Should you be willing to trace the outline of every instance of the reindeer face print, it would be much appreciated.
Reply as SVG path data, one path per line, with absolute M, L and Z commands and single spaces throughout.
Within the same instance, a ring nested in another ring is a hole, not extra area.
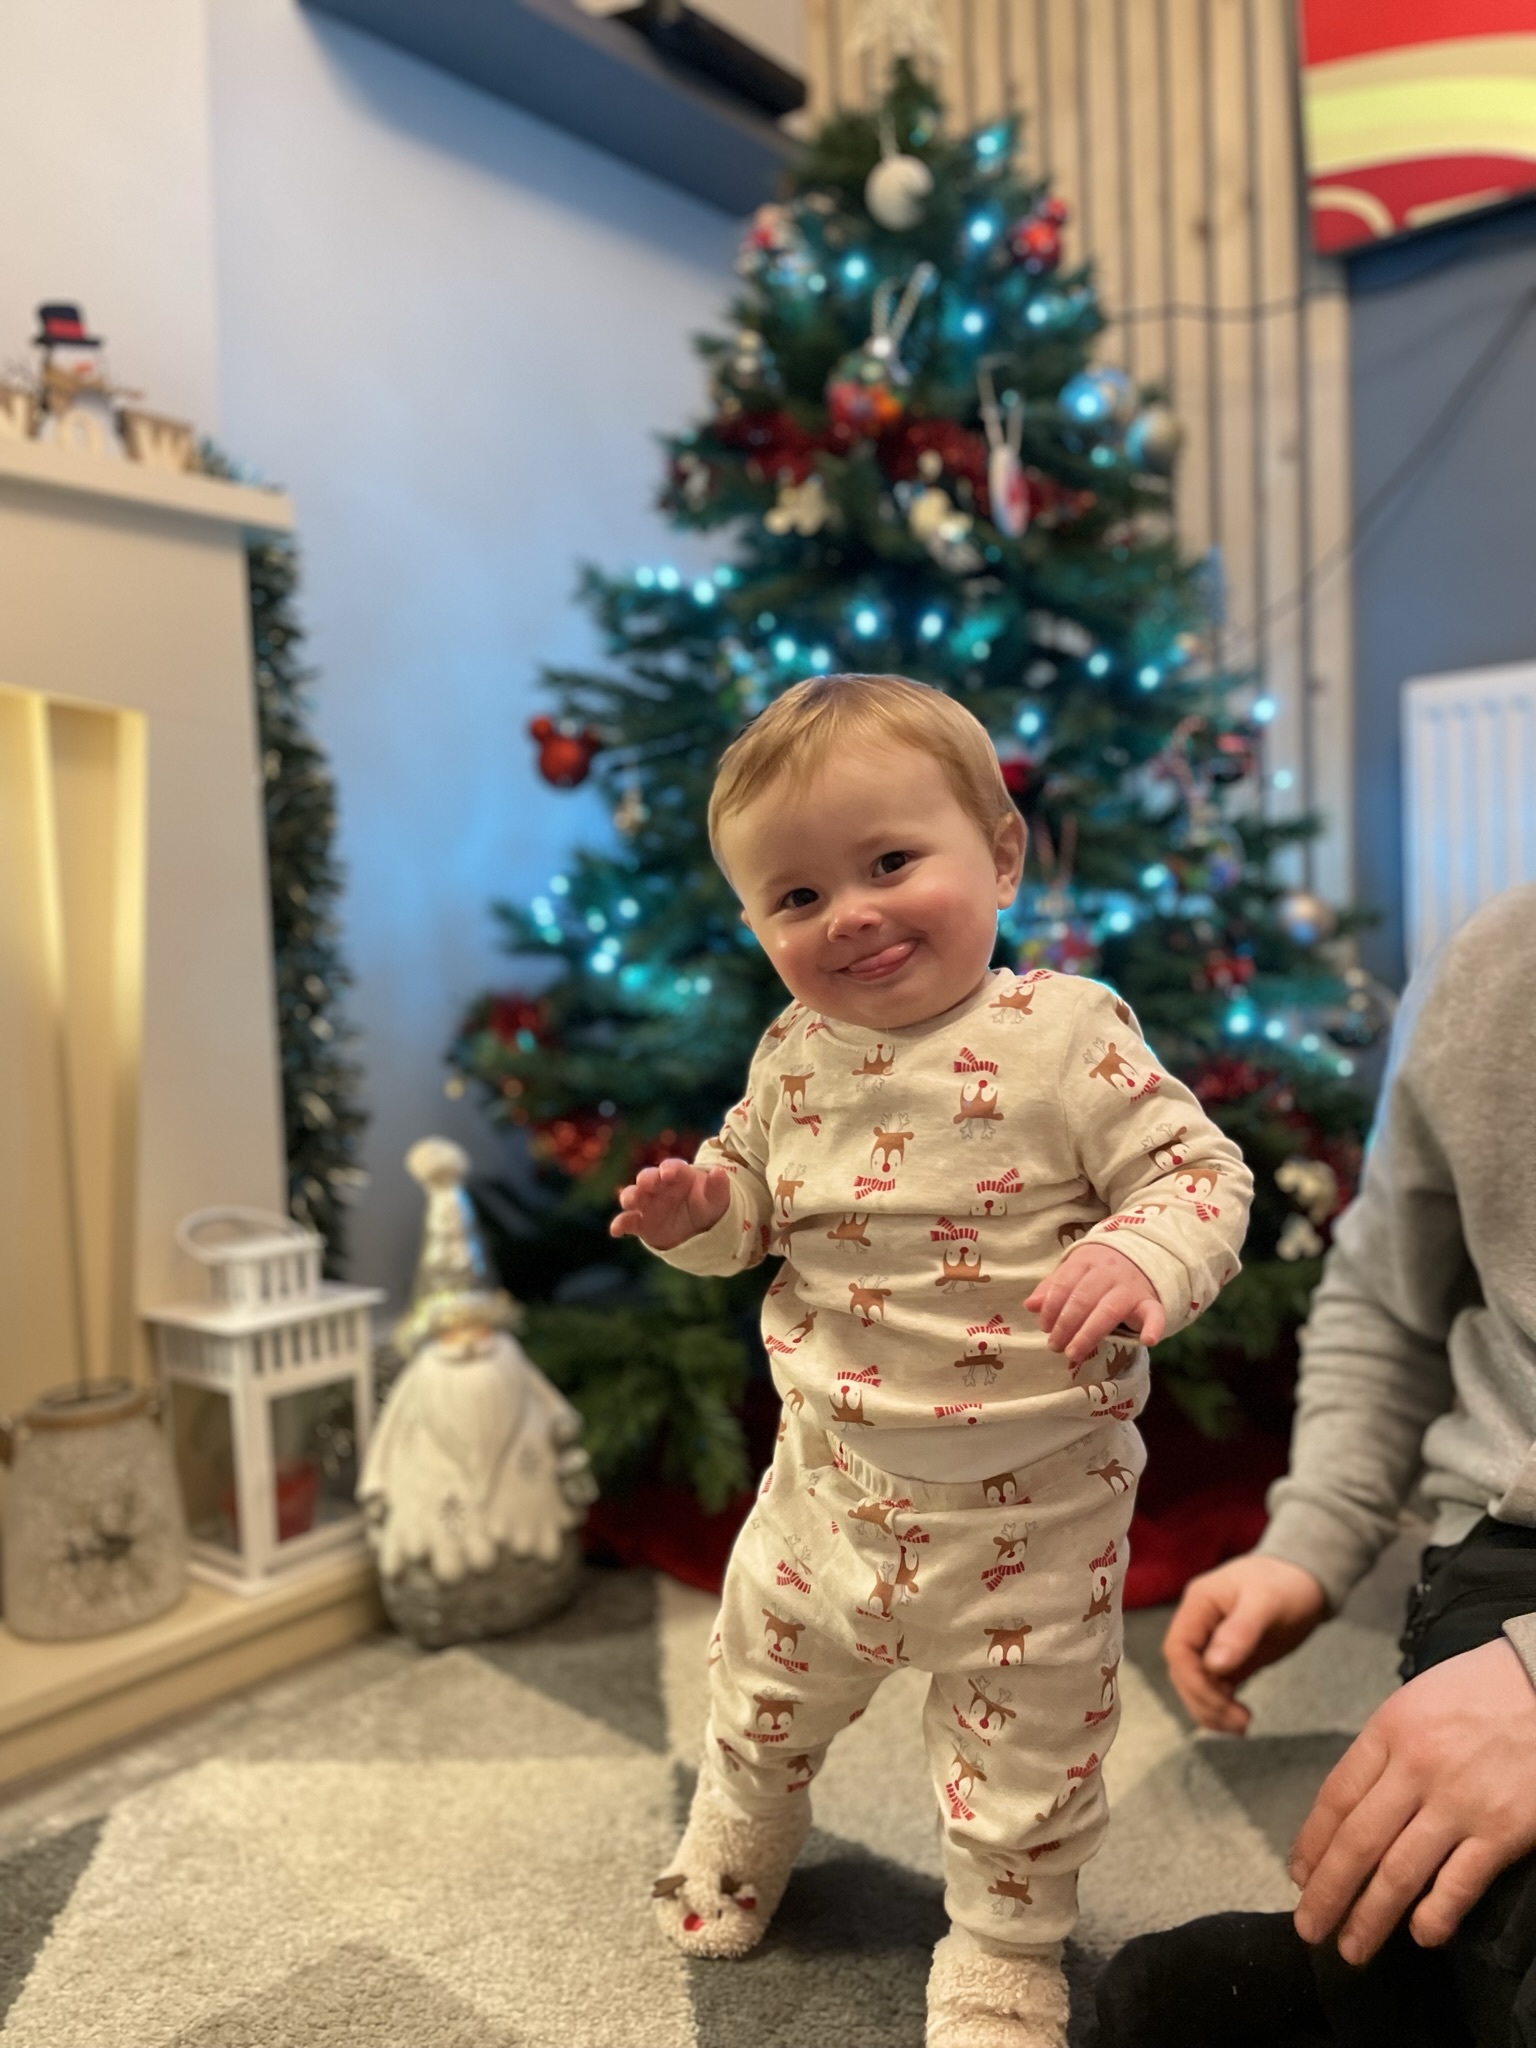
M 878 745 L 831 757 L 805 781 L 777 780 L 719 826 L 720 852 L 744 915 L 791 994 L 820 1015 L 878 1033 L 925 1021 L 953 1007 L 983 985 L 995 940 L 997 911 L 1014 900 L 1022 861 L 1022 821 L 1010 814 L 990 838 L 960 805 L 935 758 L 910 746 Z
M 1149 1066 L 1138 1052 L 1133 1061 L 1116 1041 L 1100 1038 L 1082 1053 L 1090 1078 L 1103 1081 L 1121 1095 L 1133 1099 L 1152 1094 L 1161 1083 L 1162 1075 Z

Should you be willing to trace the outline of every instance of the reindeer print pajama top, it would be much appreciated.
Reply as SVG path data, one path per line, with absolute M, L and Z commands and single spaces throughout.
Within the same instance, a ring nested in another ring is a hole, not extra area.
M 1129 1008 L 1103 985 L 1078 977 L 997 969 L 965 1003 L 923 1023 L 878 1034 L 791 1004 L 766 1031 L 752 1062 L 746 1092 L 696 1158 L 730 1174 L 730 1208 L 712 1229 L 661 1255 L 683 1270 L 713 1275 L 783 1257 L 764 1304 L 762 1331 L 784 1407 L 778 1451 L 729 1566 L 712 1656 L 710 1763 L 737 1804 L 762 1807 L 808 1785 L 834 1732 L 858 1717 L 884 1674 L 907 1662 L 934 1674 L 924 1726 L 945 1826 L 950 1917 L 989 1937 L 1033 1946 L 1060 1940 L 1075 1919 L 1075 1871 L 1098 1843 L 1105 1816 L 1098 1768 L 1118 1720 L 1119 1596 L 1141 1442 L 1132 1422 L 1147 1397 L 1148 1355 L 1132 1334 L 1112 1335 L 1081 1365 L 1050 1351 L 1023 1301 L 1077 1241 L 1101 1239 L 1130 1256 L 1156 1288 L 1171 1333 L 1189 1322 L 1236 1271 L 1253 1183 L 1238 1151 L 1151 1053 Z

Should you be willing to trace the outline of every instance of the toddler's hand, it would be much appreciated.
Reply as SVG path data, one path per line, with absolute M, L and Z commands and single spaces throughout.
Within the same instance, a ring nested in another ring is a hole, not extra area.
M 642 1169 L 635 1181 L 619 1190 L 620 1213 L 610 1221 L 610 1236 L 636 1235 L 655 1250 L 666 1251 L 709 1229 L 729 1208 L 729 1175 L 723 1166 L 705 1171 L 684 1160 L 675 1158 Z
M 1123 1324 L 1139 1331 L 1142 1343 L 1155 1345 L 1164 1333 L 1166 1318 L 1155 1289 L 1140 1268 L 1124 1254 L 1100 1242 L 1076 1246 L 1024 1302 L 1024 1308 L 1037 1313 L 1051 1349 L 1064 1353 L 1077 1364 L 1087 1359 L 1104 1336 Z

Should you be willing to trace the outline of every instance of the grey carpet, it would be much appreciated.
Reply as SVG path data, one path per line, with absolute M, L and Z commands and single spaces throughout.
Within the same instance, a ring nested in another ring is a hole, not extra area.
M 674 1842 L 697 1760 L 711 1601 L 647 1574 L 590 1573 L 577 1606 L 539 1629 L 496 1645 L 431 1654 L 381 1636 L 0 1804 L 0 2048 L 494 2048 L 920 2048 L 928 1953 L 943 1929 L 937 1836 L 918 1732 L 921 1675 L 897 1672 L 835 1749 L 816 1791 L 816 1826 L 767 1942 L 742 1963 L 688 1963 L 656 1938 L 645 1899 Z M 1098 1962 L 1130 1934 L 1224 1907 L 1288 1905 L 1284 1853 L 1320 1778 L 1394 1680 L 1394 1629 L 1415 1546 L 1405 1539 L 1345 1612 L 1291 1660 L 1253 1681 L 1254 1734 L 1244 1743 L 1197 1739 L 1176 1707 L 1157 1653 L 1165 1614 L 1131 1616 L 1123 1676 L 1125 1724 L 1106 1771 L 1115 1815 L 1107 1847 L 1083 1875 L 1083 1918 L 1070 1959 L 1076 2048 L 1091 2048 L 1091 1981 Z

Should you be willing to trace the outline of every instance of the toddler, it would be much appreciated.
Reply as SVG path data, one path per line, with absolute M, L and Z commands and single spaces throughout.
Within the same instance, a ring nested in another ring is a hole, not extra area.
M 1116 1728 L 1126 1536 L 1144 1451 L 1133 1421 L 1148 1393 L 1148 1345 L 1192 1319 L 1236 1270 L 1252 1184 L 1238 1151 L 1151 1055 L 1127 1006 L 1093 980 L 989 968 L 998 911 L 1014 900 L 1026 836 L 984 728 L 942 692 L 896 677 L 833 676 L 800 683 L 774 702 L 723 754 L 708 814 L 712 851 L 793 1000 L 761 1038 L 742 1097 L 692 1163 L 669 1159 L 622 1189 L 612 1225 L 691 1273 L 722 1274 L 780 1255 L 761 1324 L 783 1406 L 774 1460 L 731 1557 L 709 1655 L 712 1712 L 687 1831 L 654 1896 L 664 1932 L 692 1956 L 741 1956 L 761 1939 L 810 1824 L 809 1789 L 835 1733 L 858 1718 L 887 1672 L 911 1664 L 929 1674 L 924 1731 L 942 1823 L 949 1934 L 938 1944 L 928 1985 L 928 2048 L 1064 2048 L 1067 2006 L 1059 1946 L 1075 1922 L 1077 1876 L 1107 1824 L 1101 1765 Z

